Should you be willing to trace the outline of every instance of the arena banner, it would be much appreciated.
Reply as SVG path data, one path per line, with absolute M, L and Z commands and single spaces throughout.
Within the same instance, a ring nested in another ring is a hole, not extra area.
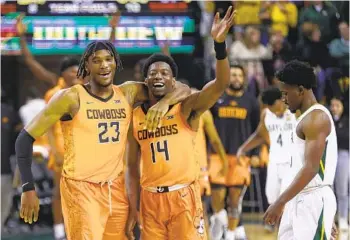
M 28 27 L 26 38 L 31 52 L 36 55 L 81 54 L 88 43 L 94 40 L 108 40 L 112 30 L 108 25 L 109 15 L 116 11 L 122 11 L 122 16 L 116 32 L 114 44 L 120 54 L 147 54 L 159 51 L 161 45 L 167 42 L 172 53 L 191 53 L 193 49 L 193 34 L 195 30 L 194 21 L 188 8 L 188 1 L 174 1 L 158 2 L 143 0 L 91 1 L 54 1 L 32 0 L 19 0 L 15 3 L 8 1 L 2 1 L 1 24 L 1 55 L 16 55 L 20 54 L 19 38 L 16 33 L 15 24 L 16 18 L 20 12 L 25 14 L 24 22 Z

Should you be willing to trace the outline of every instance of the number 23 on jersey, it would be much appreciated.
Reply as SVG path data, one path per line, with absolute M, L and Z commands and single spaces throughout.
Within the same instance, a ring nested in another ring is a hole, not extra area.
M 120 134 L 119 129 L 119 122 L 115 121 L 113 122 L 99 122 L 98 125 L 98 130 L 99 132 L 98 137 L 99 139 L 99 143 L 114 143 L 119 142 L 119 138 Z

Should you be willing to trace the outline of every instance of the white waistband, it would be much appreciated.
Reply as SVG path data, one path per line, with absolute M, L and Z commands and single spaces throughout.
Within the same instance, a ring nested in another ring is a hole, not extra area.
M 179 184 L 171 186 L 155 187 L 149 187 L 143 188 L 146 190 L 150 192 L 157 193 L 162 193 L 175 191 L 189 186 L 190 185 L 192 184 L 190 183 L 186 184 Z
M 331 185 L 320 185 L 316 186 L 308 187 L 304 189 L 300 192 L 301 194 L 306 193 L 310 193 L 308 192 L 314 191 L 320 189 L 324 187 L 330 187 L 331 189 Z

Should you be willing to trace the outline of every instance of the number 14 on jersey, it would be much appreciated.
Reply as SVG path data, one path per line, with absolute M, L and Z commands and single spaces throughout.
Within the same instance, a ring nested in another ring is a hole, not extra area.
M 155 143 L 151 143 L 150 145 L 152 157 L 152 162 L 155 163 L 156 163 L 156 153 L 163 153 L 166 161 L 169 161 L 168 141 L 166 140 L 162 141 L 164 142 L 160 141 L 159 141 Z

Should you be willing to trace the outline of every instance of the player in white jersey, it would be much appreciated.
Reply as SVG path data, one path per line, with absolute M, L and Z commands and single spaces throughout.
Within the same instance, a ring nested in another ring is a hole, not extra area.
M 268 203 L 271 204 L 276 201 L 281 192 L 288 186 L 290 178 L 288 176 L 292 159 L 288 153 L 291 146 L 291 135 L 296 122 L 295 115 L 288 110 L 286 105 L 282 100 L 282 95 L 280 90 L 276 86 L 265 89 L 261 96 L 262 102 L 266 108 L 262 111 L 259 124 L 257 129 L 242 145 L 238 150 L 238 157 L 255 148 L 263 143 L 267 143 L 270 145 L 269 152 L 269 161 L 267 169 L 267 175 L 265 192 L 267 197 Z
M 336 201 L 335 196 L 331 187 L 333 184 L 337 160 L 337 139 L 334 124 L 331 115 L 328 110 L 317 102 L 312 90 L 316 85 L 316 78 L 312 67 L 306 63 L 294 60 L 285 65 L 283 69 L 275 75 L 280 82 L 283 98 L 292 112 L 301 111 L 301 115 L 297 121 L 296 127 L 292 135 L 292 147 L 290 151 L 292 154 L 292 168 L 295 173 L 293 181 L 289 186 L 267 210 L 264 217 L 265 222 L 272 225 L 276 224 L 283 213 L 278 235 L 278 239 L 283 240 L 316 240 L 331 239 L 332 227 L 336 210 Z

